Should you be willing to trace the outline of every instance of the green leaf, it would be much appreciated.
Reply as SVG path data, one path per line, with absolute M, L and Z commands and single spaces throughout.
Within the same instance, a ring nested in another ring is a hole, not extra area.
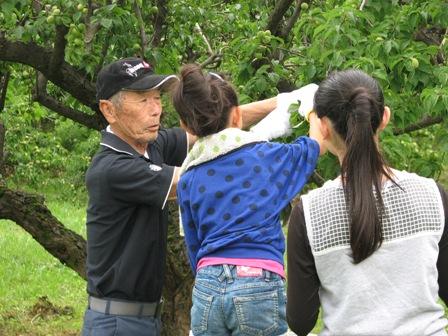
M 102 26 L 107 29 L 109 29 L 112 25 L 113 21 L 111 19 L 103 18 L 102 18 L 100 22 L 101 26 Z

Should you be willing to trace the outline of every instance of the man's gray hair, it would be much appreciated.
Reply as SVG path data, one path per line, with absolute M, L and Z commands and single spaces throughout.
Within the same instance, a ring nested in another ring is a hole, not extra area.
M 109 101 L 111 101 L 115 107 L 120 108 L 121 108 L 122 100 L 122 96 L 123 90 L 122 92 L 121 90 L 116 93 L 110 98 L 109 97 Z

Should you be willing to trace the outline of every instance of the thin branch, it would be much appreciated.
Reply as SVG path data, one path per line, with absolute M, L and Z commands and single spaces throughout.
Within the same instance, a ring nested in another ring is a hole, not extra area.
M 362 11 L 364 7 L 367 3 L 367 0 L 362 0 L 361 4 L 359 8 L 360 11 Z
M 218 67 L 220 63 L 222 60 L 222 55 L 218 54 L 214 54 L 216 55 L 212 55 L 206 60 L 199 65 L 203 68 L 211 64 L 214 64 L 214 68 Z
M 147 36 L 145 32 L 145 26 L 141 11 L 137 1 L 135 1 L 134 4 L 134 11 L 138 22 L 140 33 L 140 35 L 141 57 L 144 58 L 145 52 L 147 48 L 148 42 L 148 40 Z
M 269 18 L 267 26 L 267 29 L 271 31 L 272 34 L 278 36 L 278 33 L 281 21 L 284 15 L 294 0 L 281 0 L 277 2 L 276 3 L 275 7 Z
M 401 129 L 396 128 L 392 131 L 394 135 L 399 135 L 412 132 L 418 130 L 423 129 L 436 124 L 442 123 L 444 119 L 440 116 L 435 117 L 427 116 L 422 119 L 418 122 Z
M 96 74 L 100 71 L 103 66 L 105 58 L 109 49 L 110 41 L 113 34 L 112 31 L 109 30 L 106 36 L 104 41 L 103 41 L 100 59 L 97 65 L 94 73 Z
M 47 80 L 44 75 L 38 72 L 36 80 L 36 85 L 35 89 L 33 93 L 33 100 L 38 102 L 49 109 L 54 111 L 60 115 L 70 119 L 87 127 L 93 129 L 100 130 L 104 128 L 105 124 L 104 120 L 101 120 L 98 114 L 93 115 L 89 115 L 81 111 L 73 109 L 56 100 L 56 99 L 47 94 L 46 85 L 47 87 Z
M 205 43 L 207 47 L 207 49 L 209 56 L 205 61 L 200 64 L 200 66 L 204 68 L 205 67 L 211 64 L 212 64 L 216 65 L 214 67 L 220 66 L 219 65 L 222 59 L 222 55 L 214 52 L 208 40 L 198 23 L 195 23 L 195 28 L 194 30 L 201 36 Z
M 6 157 L 4 149 L 5 145 L 5 137 L 6 129 L 3 123 L 1 121 L 0 124 L 0 175 L 1 173 L 0 179 L 3 183 L 4 179 L 4 175 L 5 169 L 4 165 L 5 157 Z
M 160 43 L 163 35 L 166 34 L 166 27 L 169 25 L 165 25 L 168 11 L 167 9 L 166 0 L 156 0 L 156 4 L 158 9 L 154 22 L 154 32 L 151 41 L 151 46 L 153 47 L 157 47 Z
M 0 113 L 3 112 L 4 107 L 5 105 L 6 95 L 8 87 L 8 84 L 10 76 L 10 71 L 6 71 L 5 73 L 0 76 Z M 4 161 L 5 155 L 4 151 L 5 139 L 5 128 L 4 124 L 0 120 L 0 174 L 1 174 L 0 178 L 3 182 L 4 166 Z
M 210 55 L 214 54 L 214 53 L 208 40 L 198 23 L 196 22 L 194 27 L 196 32 L 198 32 L 200 36 L 201 36 L 205 43 L 206 43 L 208 52 Z
M 84 40 L 86 52 L 89 53 L 92 51 L 93 44 L 93 40 L 96 35 L 101 28 L 101 26 L 99 22 L 93 23 L 91 21 L 91 17 L 92 17 L 95 5 L 91 0 L 89 0 L 88 3 L 88 10 L 85 18 L 86 32 L 85 30 Z
M 322 176 L 317 173 L 318 172 L 313 172 L 313 173 L 310 178 L 311 182 L 313 182 L 319 187 L 324 186 L 322 185 L 326 182 L 325 181 Z
M 301 11 L 301 6 L 302 2 L 306 2 L 301 0 L 296 0 L 296 6 L 292 15 L 289 19 L 286 25 L 279 35 L 280 38 L 281 36 L 284 40 L 288 36 L 293 27 L 297 21 L 300 15 Z
M 49 72 L 53 75 L 60 73 L 60 69 L 65 57 L 65 49 L 67 42 L 65 36 L 68 32 L 69 28 L 63 25 L 56 25 L 56 35 L 53 52 L 50 61 L 49 68 Z
M 5 105 L 6 96 L 8 85 L 9 80 L 10 76 L 10 72 L 8 71 L 0 77 L 1 78 L 0 85 L 0 114 L 3 110 Z

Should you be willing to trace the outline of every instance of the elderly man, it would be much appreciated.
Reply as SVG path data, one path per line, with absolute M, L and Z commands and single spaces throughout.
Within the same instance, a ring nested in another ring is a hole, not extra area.
M 93 159 L 86 175 L 89 202 L 87 212 L 87 268 L 89 303 L 84 319 L 83 335 L 160 335 L 161 323 L 160 319 L 161 299 L 165 267 L 168 216 L 166 205 L 167 199 L 175 195 L 178 178 L 178 170 L 195 138 L 180 128 L 160 129 L 161 103 L 161 93 L 176 77 L 172 75 L 156 75 L 149 64 L 139 58 L 126 58 L 107 65 L 99 72 L 97 82 L 97 98 L 100 110 L 110 125 L 103 131 L 99 150 Z M 275 108 L 276 100 L 274 98 L 241 106 L 246 126 L 253 123 Z

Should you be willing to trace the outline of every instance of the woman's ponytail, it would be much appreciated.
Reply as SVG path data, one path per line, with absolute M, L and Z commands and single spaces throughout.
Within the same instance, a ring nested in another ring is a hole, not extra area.
M 341 166 L 341 176 L 350 219 L 350 242 L 354 263 L 359 263 L 367 258 L 379 248 L 383 242 L 382 223 L 384 205 L 381 194 L 383 175 L 392 181 L 391 173 L 377 146 L 375 136 L 383 118 L 384 108 L 384 100 L 382 92 L 377 82 L 371 77 L 359 70 L 348 70 L 334 73 L 320 85 L 315 97 L 315 107 L 319 118 L 326 117 L 330 119 L 335 130 L 345 143 L 345 154 Z
M 345 140 L 346 146 L 346 153 L 341 166 L 341 174 L 350 217 L 350 241 L 355 265 L 368 257 L 381 246 L 383 240 L 382 231 L 382 221 L 383 203 L 381 195 L 381 189 L 384 161 L 377 147 L 374 136 L 380 122 L 380 111 L 369 93 L 362 89 L 357 89 L 349 101 L 347 108 L 347 136 Z

